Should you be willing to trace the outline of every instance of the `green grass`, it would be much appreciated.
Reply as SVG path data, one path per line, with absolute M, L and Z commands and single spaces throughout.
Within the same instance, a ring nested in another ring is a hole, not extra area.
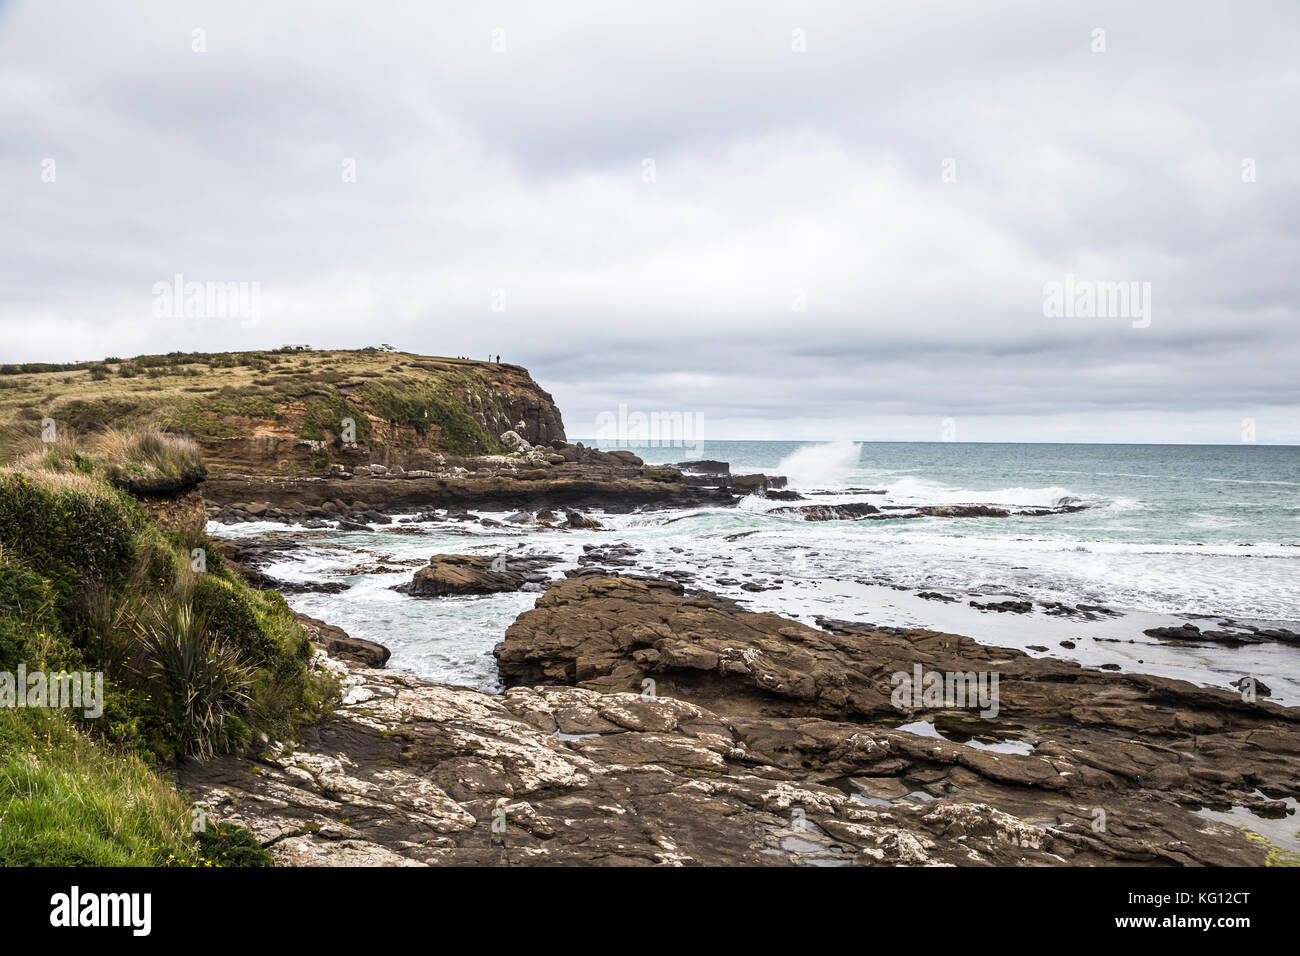
M 112 428 L 96 436 L 95 449 L 106 475 L 113 484 L 137 492 L 153 493 L 172 492 L 191 487 L 204 478 L 207 472 L 197 445 L 192 439 L 139 427 L 131 429 Z
M 207 475 L 198 445 L 189 437 L 136 426 L 131 428 L 110 427 L 83 438 L 68 428 L 60 429 L 56 440 L 47 441 L 31 435 L 10 436 L 5 443 L 3 457 L 16 471 L 31 474 L 101 477 L 118 487 L 137 493 L 152 494 L 172 493 L 193 487 Z
M 154 866 L 195 863 L 200 852 L 191 832 L 191 804 L 132 754 L 116 751 L 75 727 L 71 718 L 59 712 L 0 709 L 0 865 L 81 866 Z
M 271 866 L 273 859 L 247 829 L 209 819 L 195 832 L 196 807 L 136 756 L 109 746 L 81 729 L 65 714 L 53 711 L 0 709 L 0 866 Z
M 190 756 L 245 750 L 260 734 L 281 737 L 323 716 L 337 696 L 337 684 L 310 669 L 311 645 L 282 596 L 250 589 L 202 534 L 161 531 L 126 489 L 191 482 L 203 466 L 192 443 L 138 431 L 107 432 L 85 446 L 68 438 L 31 449 L 0 471 L 0 669 L 103 671 L 103 715 L 89 720 L 79 711 L 0 708 L 0 866 L 269 865 L 272 859 L 247 831 L 215 821 L 197 836 L 191 829 L 193 807 L 151 768 Z M 206 572 L 193 572 L 190 552 L 197 547 L 206 551 Z

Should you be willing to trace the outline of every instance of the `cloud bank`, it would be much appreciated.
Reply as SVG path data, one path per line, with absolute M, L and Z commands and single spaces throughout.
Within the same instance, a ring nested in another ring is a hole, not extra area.
M 127 7 L 55 2 L 0 5 L 0 361 L 70 360 L 173 350 L 393 344 L 405 350 L 518 361 L 557 397 L 572 436 L 594 435 L 597 416 L 620 406 L 702 414 L 708 438 L 937 439 L 946 418 L 962 440 L 1237 442 L 1249 417 L 1261 442 L 1300 442 L 1300 161 L 1294 117 L 1300 104 L 1300 11 L 1293 3 L 1147 4 L 919 3 L 880 8 L 859 3 L 486 4 L 434 12 L 406 3 L 138 3 Z M 178 274 L 197 281 L 258 283 L 259 321 L 154 316 L 152 288 Z M 1045 316 L 1044 285 L 1065 280 L 1150 283 L 1150 324 L 1139 328 L 1128 316 Z

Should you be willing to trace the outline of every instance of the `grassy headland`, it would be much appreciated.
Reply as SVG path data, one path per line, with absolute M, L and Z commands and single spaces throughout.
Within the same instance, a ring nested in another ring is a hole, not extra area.
M 552 414 L 551 398 L 519 366 L 369 349 L 341 351 L 281 351 L 213 353 L 175 353 L 60 365 L 43 363 L 0 365 L 0 426 L 34 432 L 45 418 L 54 420 L 59 429 L 87 435 L 111 427 L 148 427 L 189 435 L 209 449 L 229 439 L 278 439 L 284 446 L 311 443 L 311 460 L 318 471 L 329 464 L 331 451 L 342 445 L 342 421 L 352 420 L 357 444 L 378 443 L 410 452 L 416 449 L 459 455 L 502 452 L 498 436 L 517 422 L 521 407 L 542 407 Z M 220 455 L 209 458 L 215 468 L 225 464 Z

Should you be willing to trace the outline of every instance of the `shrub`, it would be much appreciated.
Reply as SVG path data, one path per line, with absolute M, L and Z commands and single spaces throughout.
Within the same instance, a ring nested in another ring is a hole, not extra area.
M 207 474 L 198 445 L 190 438 L 149 429 L 127 429 L 110 429 L 96 436 L 93 446 L 97 458 L 102 460 L 106 476 L 115 484 L 133 491 L 149 493 L 170 492 L 193 486 Z
M 30 568 L 48 577 L 63 594 L 70 594 L 83 581 L 97 581 L 111 587 L 122 584 L 134 565 L 139 537 L 146 521 L 139 504 L 94 478 L 80 473 L 26 473 L 0 471 L 0 541 L 7 553 L 22 560 Z
M 224 747 L 228 718 L 246 712 L 251 701 L 249 690 L 256 670 L 230 642 L 209 627 L 205 618 L 195 610 L 191 601 L 163 596 L 139 606 L 126 616 L 125 624 L 135 639 L 135 652 L 130 658 L 130 669 L 139 682 L 153 686 L 168 721 L 177 728 L 177 742 L 188 751 L 205 757 Z
M 245 827 L 224 823 L 219 823 L 206 828 L 198 834 L 199 851 L 202 858 L 218 866 L 265 867 L 275 866 L 273 857 Z
M 105 671 L 107 689 L 101 733 L 151 760 L 169 760 L 187 753 L 203 754 L 242 747 L 258 732 L 281 734 L 320 715 L 334 690 L 326 679 L 309 671 L 311 646 L 292 612 L 278 593 L 251 590 L 211 549 L 207 574 L 189 572 L 189 552 L 203 536 L 164 533 L 150 523 L 137 502 L 97 477 L 78 473 L 0 471 L 0 661 L 50 663 Z

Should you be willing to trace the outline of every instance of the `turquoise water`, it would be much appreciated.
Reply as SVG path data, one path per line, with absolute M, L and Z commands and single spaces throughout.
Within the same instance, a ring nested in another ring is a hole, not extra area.
M 736 511 L 716 511 L 711 522 L 734 533 L 755 528 L 746 545 L 805 543 L 819 552 L 816 563 L 832 576 L 913 588 L 943 588 L 1100 604 L 1172 615 L 1226 616 L 1262 623 L 1300 622 L 1300 446 L 1047 445 L 1043 444 L 706 442 L 688 451 L 732 463 L 732 474 L 755 472 L 789 476 L 790 486 L 817 504 L 865 500 L 878 504 L 973 504 L 1047 506 L 1073 502 L 1089 506 L 1081 512 L 1040 517 L 813 522 L 795 521 L 776 510 L 788 503 L 747 499 Z M 682 448 L 640 446 L 635 453 L 654 463 L 682 461 Z M 695 529 L 708 534 L 707 520 Z
M 830 443 L 717 441 L 686 449 L 700 457 L 731 462 L 733 473 L 791 474 L 794 487 L 840 489 L 856 486 L 888 489 L 893 497 L 927 503 L 1001 502 L 1006 504 L 1047 505 L 1066 495 L 1099 506 L 1051 525 L 1051 534 L 1082 540 L 1171 545 L 1183 544 L 1274 545 L 1300 546 L 1300 446 L 1232 445 L 1135 445 L 920 443 Z M 684 448 L 639 446 L 632 450 L 649 463 L 682 461 Z M 1021 534 L 1023 527 L 1009 527 L 1007 534 Z M 997 535 L 995 526 L 980 531 Z M 609 449 L 621 446 L 605 443 L 597 446 Z

